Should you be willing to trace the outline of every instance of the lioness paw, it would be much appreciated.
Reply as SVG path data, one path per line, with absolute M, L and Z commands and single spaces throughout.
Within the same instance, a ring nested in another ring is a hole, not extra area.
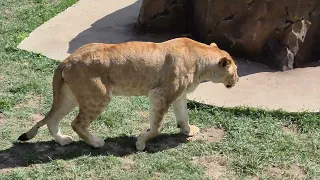
M 200 131 L 200 130 L 197 126 L 193 125 L 189 125 L 189 130 L 181 130 L 181 134 L 182 133 L 188 136 L 193 136 L 199 133 Z
M 94 138 L 89 144 L 95 148 L 99 148 L 103 147 L 105 143 L 103 139 L 98 138 Z
M 56 139 L 56 142 L 60 144 L 62 146 L 68 145 L 69 144 L 73 142 L 73 140 L 71 136 L 65 135 L 61 135 L 60 137 Z
M 136 143 L 136 149 L 139 151 L 143 151 L 145 149 L 146 145 L 146 143 L 138 140 Z

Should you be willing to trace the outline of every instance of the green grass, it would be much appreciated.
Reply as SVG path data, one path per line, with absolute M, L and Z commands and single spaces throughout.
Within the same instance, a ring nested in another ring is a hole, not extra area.
M 259 177 L 263 179 L 273 179 L 270 167 L 289 169 L 293 166 L 299 166 L 305 179 L 320 179 L 320 116 L 313 113 L 288 113 L 281 111 L 269 111 L 247 108 L 219 108 L 192 102 L 188 104 L 191 123 L 205 129 L 213 127 L 225 129 L 225 138 L 217 142 L 186 142 L 185 138 L 178 135 L 171 109 L 165 122 L 163 134 L 149 143 L 146 152 L 137 152 L 134 148 L 135 137 L 147 128 L 148 121 L 146 117 L 148 102 L 145 97 L 138 97 L 126 98 L 122 97 L 114 98 L 110 105 L 98 120 L 91 125 L 91 129 L 97 136 L 106 138 L 106 145 L 101 149 L 95 149 L 91 148 L 77 138 L 76 134 L 70 129 L 70 122 L 78 110 L 73 111 L 61 124 L 62 130 L 65 134 L 72 135 L 77 141 L 66 147 L 61 147 L 53 142 L 46 128 L 42 128 L 36 138 L 29 142 L 21 144 L 16 141 L 17 137 L 34 124 L 33 115 L 44 115 L 50 107 L 52 98 L 51 85 L 53 72 L 58 63 L 41 55 L 20 50 L 15 47 L 33 30 L 44 22 L 73 4 L 77 0 L 23 0 L 18 2 L 13 0 L 1 0 L 0 5 L 0 171 L 0 179 L 151 179 L 208 179 L 205 167 L 198 163 L 191 163 L 195 157 L 222 156 L 227 157 L 227 161 L 223 165 L 233 178 L 240 179 L 248 179 L 254 177 Z M 297 132 L 293 133 L 284 132 L 283 126 L 292 126 L 296 127 Z M 277 178 L 290 178 L 289 172 Z

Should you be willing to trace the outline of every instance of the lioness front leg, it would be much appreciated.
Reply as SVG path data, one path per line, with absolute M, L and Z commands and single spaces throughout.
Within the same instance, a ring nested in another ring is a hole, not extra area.
M 200 129 L 198 127 L 189 124 L 189 119 L 187 105 L 187 101 L 185 93 L 183 96 L 176 100 L 172 103 L 173 107 L 173 111 L 176 119 L 177 124 L 180 129 L 180 132 L 188 136 L 193 136 L 199 133 Z
M 136 145 L 137 150 L 141 151 L 145 149 L 146 143 L 149 140 L 153 138 L 159 134 L 163 125 L 163 121 L 166 113 L 167 113 L 169 106 L 168 102 L 167 101 L 160 90 L 154 89 L 156 90 L 151 90 L 149 93 L 150 106 L 149 107 L 149 115 L 150 129 L 140 135 L 137 140 Z

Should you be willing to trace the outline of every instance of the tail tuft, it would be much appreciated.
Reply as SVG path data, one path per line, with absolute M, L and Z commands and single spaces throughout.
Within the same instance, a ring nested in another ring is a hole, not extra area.
M 23 134 L 19 136 L 18 140 L 21 141 L 27 141 L 31 138 L 28 138 L 26 133 L 23 133 Z
M 35 125 L 27 132 L 19 136 L 18 139 L 20 141 L 26 141 L 31 139 L 35 137 L 38 132 L 38 129 L 44 125 L 45 125 L 46 118 L 45 118 L 39 122 Z

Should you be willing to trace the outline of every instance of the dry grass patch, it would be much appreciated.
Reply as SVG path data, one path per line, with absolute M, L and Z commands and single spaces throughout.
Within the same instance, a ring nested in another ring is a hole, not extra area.
M 286 134 L 293 135 L 297 135 L 298 133 L 298 126 L 295 124 L 291 124 L 287 126 L 283 126 L 282 129 Z
M 232 176 L 233 172 L 228 171 L 226 166 L 227 164 L 228 159 L 226 156 L 220 155 L 212 155 L 214 156 L 209 156 L 195 157 L 192 163 L 202 166 L 205 170 L 206 177 L 207 176 L 211 178 L 221 180 L 233 178 Z
M 122 165 L 121 169 L 126 170 L 124 171 L 129 171 L 131 172 L 135 170 L 135 164 L 134 160 L 129 157 L 126 156 L 121 158 Z
M 5 122 L 5 118 L 3 114 L 1 112 L 0 115 L 0 125 L 3 125 Z
M 188 138 L 189 141 L 199 141 L 206 142 L 210 143 L 217 142 L 224 138 L 225 132 L 223 129 L 215 128 L 210 128 L 206 129 L 202 129 L 198 135 Z
M 41 102 L 41 98 L 40 96 L 32 95 L 31 94 L 31 98 L 30 98 L 25 101 L 21 102 L 14 107 L 16 109 L 24 108 L 33 107 L 38 107 Z
M 281 179 L 285 178 L 298 180 L 303 179 L 305 178 L 306 172 L 304 168 L 304 167 L 297 165 L 292 165 L 286 168 L 278 167 L 269 167 L 267 170 L 267 175 L 268 175 L 277 179 Z

